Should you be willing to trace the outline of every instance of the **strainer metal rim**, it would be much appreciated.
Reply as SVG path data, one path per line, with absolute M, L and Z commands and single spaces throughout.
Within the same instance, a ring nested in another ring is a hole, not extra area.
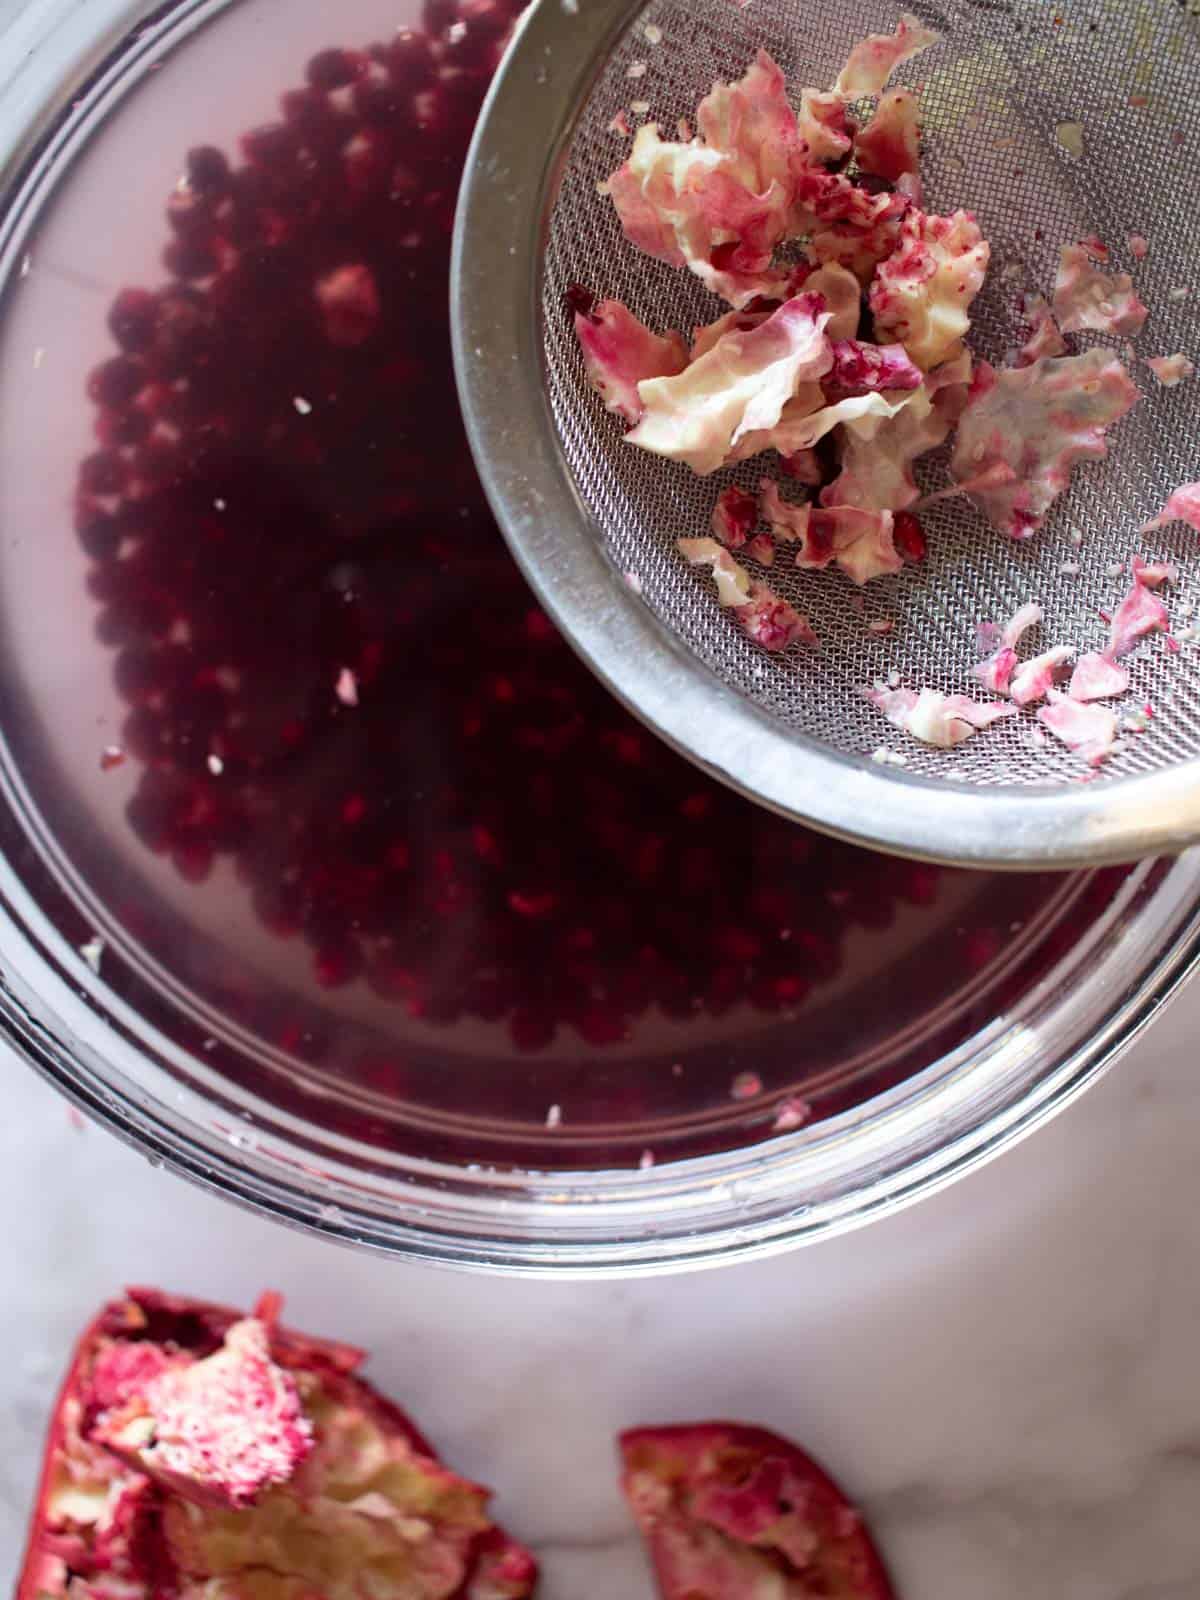
M 612 692 L 651 729 L 712 776 L 786 817 L 855 843 L 929 861 L 1000 868 L 1073 867 L 1174 852 L 1200 839 L 1200 761 L 1182 762 L 1176 768 L 1046 792 L 1013 786 L 975 787 L 845 755 L 775 723 L 684 649 L 645 606 L 606 553 L 600 531 L 584 507 L 556 438 L 544 381 L 541 312 L 544 247 L 566 150 L 588 94 L 612 46 L 645 8 L 646 0 L 537 0 L 524 15 L 485 100 L 469 151 L 456 215 L 450 283 L 453 358 L 466 430 L 482 482 L 501 530 L 534 593 L 577 652 Z

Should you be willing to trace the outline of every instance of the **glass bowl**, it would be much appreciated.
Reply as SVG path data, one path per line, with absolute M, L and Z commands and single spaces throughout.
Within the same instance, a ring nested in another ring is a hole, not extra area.
M 534 606 L 491 523 L 465 452 L 450 379 L 445 275 L 454 195 L 471 121 L 502 42 L 506 0 L 427 0 L 422 13 L 360 0 L 332 28 L 322 0 L 131 5 L 39 0 L 0 11 L 0 295 L 0 1025 L 16 1051 L 150 1159 L 286 1222 L 403 1257 L 528 1273 L 650 1272 L 773 1251 L 869 1220 L 950 1180 L 1032 1128 L 1087 1084 L 1154 1013 L 1197 959 L 1199 855 L 1089 873 L 988 875 L 879 858 L 760 813 L 662 748 L 597 687 Z

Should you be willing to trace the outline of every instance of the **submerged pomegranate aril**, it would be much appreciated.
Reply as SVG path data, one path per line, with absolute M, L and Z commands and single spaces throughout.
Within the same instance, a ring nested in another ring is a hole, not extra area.
M 186 158 L 186 174 L 189 187 L 196 193 L 207 196 L 223 195 L 229 187 L 231 172 L 229 162 L 223 151 L 213 146 L 198 146 L 189 151 Z

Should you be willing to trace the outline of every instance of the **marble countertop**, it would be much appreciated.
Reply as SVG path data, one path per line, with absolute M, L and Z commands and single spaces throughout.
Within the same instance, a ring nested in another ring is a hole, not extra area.
M 52 1394 L 72 1338 L 98 1302 L 124 1282 L 157 1281 L 184 1291 L 246 1304 L 266 1284 L 285 1290 L 292 1320 L 372 1348 L 371 1374 L 412 1409 L 455 1467 L 500 1486 L 500 1513 L 543 1557 L 546 1600 L 649 1600 L 651 1589 L 615 1488 L 610 1437 L 626 1423 L 721 1414 L 768 1423 L 806 1443 L 865 1505 L 906 1600 L 1192 1600 L 1200 1593 L 1200 1159 L 1199 985 L 1193 985 L 1103 1081 L 1045 1130 L 945 1193 L 864 1231 L 768 1262 L 654 1281 L 555 1284 L 483 1278 L 402 1266 L 316 1242 L 245 1215 L 158 1171 L 98 1129 L 75 1127 L 63 1102 L 14 1061 L 5 1061 L 5 1111 L 0 1127 L 0 1184 L 7 1235 L 0 1266 L 0 1578 L 15 1572 Z

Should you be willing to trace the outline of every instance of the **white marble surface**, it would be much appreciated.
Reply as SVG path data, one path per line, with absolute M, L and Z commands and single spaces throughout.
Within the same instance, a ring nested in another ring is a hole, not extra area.
M 771 1262 L 658 1281 L 591 1284 L 524 1283 L 408 1268 L 323 1245 L 246 1216 L 157 1171 L 98 1130 L 73 1128 L 64 1104 L 15 1062 L 3 1062 L 6 1090 L 0 1136 L 0 1186 L 7 1231 L 0 1262 L 0 1578 L 15 1570 L 48 1407 L 71 1338 L 99 1300 L 125 1281 L 157 1281 L 199 1294 L 246 1303 L 265 1283 L 285 1290 L 294 1320 L 373 1347 L 372 1374 L 412 1408 L 455 1466 L 501 1486 L 501 1513 L 543 1556 L 546 1600 L 648 1600 L 650 1588 L 614 1487 L 610 1438 L 625 1423 L 723 1414 L 770 1423 L 806 1442 L 864 1502 L 907 1600 L 1187 1600 L 1200 1596 L 1200 1083 L 1200 983 L 1187 992 L 1097 1088 L 1019 1149 L 935 1199 L 860 1233 Z

